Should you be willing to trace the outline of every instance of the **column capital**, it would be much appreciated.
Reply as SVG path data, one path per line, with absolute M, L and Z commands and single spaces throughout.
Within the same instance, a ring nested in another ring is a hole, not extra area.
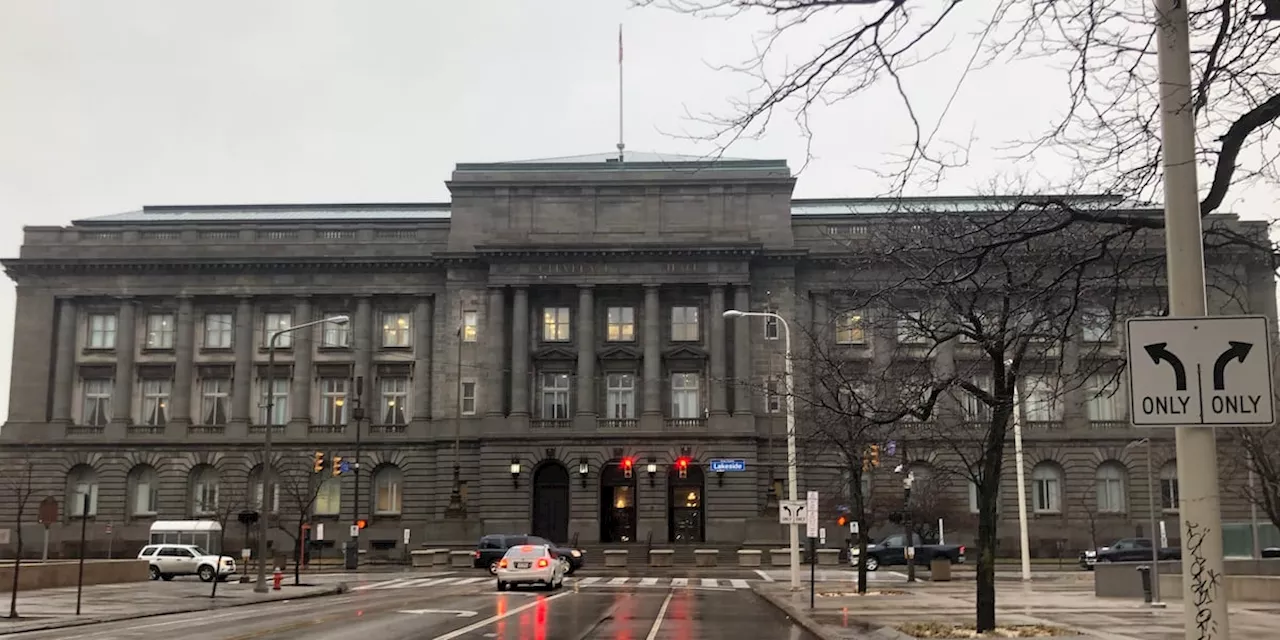
M 526 284 L 514 284 L 509 287 L 515 291 L 527 291 L 530 287 Z
M 234 297 L 238 300 L 245 301 L 249 301 L 258 296 L 251 294 L 236 294 Z
M 502 291 L 506 289 L 508 285 L 501 284 L 487 283 L 486 287 L 491 293 L 495 291 Z
M 175 299 L 182 300 L 190 300 L 194 299 L 195 295 L 188 293 L 179 293 L 174 296 Z
M 372 298 L 374 294 L 368 293 L 355 293 L 351 297 L 361 300 L 367 300 Z
M 710 288 L 714 291 L 723 291 L 726 287 L 726 285 L 722 283 L 711 283 Z
M 313 294 L 307 293 L 300 294 L 294 294 L 294 299 L 300 302 L 309 301 L 313 296 Z
M 591 290 L 595 288 L 595 284 L 578 284 L 577 287 L 580 290 Z
M 137 302 L 137 297 L 132 295 L 117 295 L 112 298 L 122 303 L 133 303 Z
M 660 283 L 643 283 L 643 288 L 647 290 L 657 290 L 664 286 Z

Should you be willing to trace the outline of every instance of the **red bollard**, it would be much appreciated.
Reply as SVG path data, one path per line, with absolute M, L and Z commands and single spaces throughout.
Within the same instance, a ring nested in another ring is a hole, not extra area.
M 273 590 L 279 591 L 281 587 L 283 577 L 283 573 L 281 569 L 277 567 L 274 571 L 273 576 Z

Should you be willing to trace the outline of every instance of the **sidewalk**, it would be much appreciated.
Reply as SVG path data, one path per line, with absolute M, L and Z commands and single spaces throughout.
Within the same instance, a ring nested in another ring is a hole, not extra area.
M 307 598 L 340 593 L 347 588 L 339 583 L 293 587 L 287 579 L 281 590 L 261 594 L 253 593 L 253 584 L 219 583 L 216 599 L 208 598 L 212 585 L 193 579 L 178 578 L 171 582 L 147 582 L 88 586 L 83 589 L 81 600 L 81 615 L 75 616 L 76 588 L 47 589 L 19 593 L 17 607 L 20 618 L 16 620 L 0 617 L 0 635 L 77 626 L 113 621 L 248 605 L 266 602 Z M 9 593 L 0 595 L 0 616 L 8 614 Z
M 974 583 L 878 583 L 869 586 L 869 592 L 893 592 L 880 595 L 857 596 L 853 584 L 825 582 L 817 584 L 815 609 L 809 609 L 808 585 L 798 594 L 791 593 L 785 584 L 752 584 L 758 594 L 824 640 L 887 639 L 911 638 L 887 628 L 909 623 L 935 622 L 947 624 L 972 623 L 974 616 Z M 1002 625 L 1048 625 L 1073 630 L 1079 635 L 1055 636 L 1059 638 L 1105 638 L 1109 640 L 1183 640 L 1182 604 L 1173 601 L 1164 609 L 1149 609 L 1139 601 L 1094 597 L 1091 582 L 1064 580 L 1023 585 L 997 584 L 997 622 Z M 1280 624 L 1280 607 L 1249 603 L 1230 606 L 1231 631 L 1236 638 L 1272 638 Z

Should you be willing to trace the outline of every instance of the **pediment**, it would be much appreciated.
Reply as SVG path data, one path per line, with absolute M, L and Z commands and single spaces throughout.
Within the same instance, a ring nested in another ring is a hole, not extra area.
M 669 349 L 664 354 L 664 358 L 669 359 L 685 360 L 694 359 L 705 359 L 708 355 L 706 351 L 698 347 L 687 345 L 680 345 Z
M 641 352 L 634 347 L 615 345 L 604 349 L 598 353 L 599 360 L 636 360 L 641 358 Z
M 533 353 L 533 358 L 539 360 L 576 360 L 577 356 L 576 351 L 569 348 L 558 346 L 547 346 L 539 349 Z

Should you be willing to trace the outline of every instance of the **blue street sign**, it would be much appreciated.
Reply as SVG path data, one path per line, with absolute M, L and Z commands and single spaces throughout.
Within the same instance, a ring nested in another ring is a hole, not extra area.
M 896 447 L 897 445 L 895 440 L 889 440 L 886 444 L 885 448 L 885 452 L 887 456 L 894 456 L 896 453 Z
M 344 460 L 340 464 L 340 473 L 344 474 L 349 472 L 350 468 L 350 463 Z
M 711 471 L 719 473 L 722 472 L 736 472 L 745 471 L 746 467 L 746 463 L 744 459 L 710 459 L 709 464 Z

